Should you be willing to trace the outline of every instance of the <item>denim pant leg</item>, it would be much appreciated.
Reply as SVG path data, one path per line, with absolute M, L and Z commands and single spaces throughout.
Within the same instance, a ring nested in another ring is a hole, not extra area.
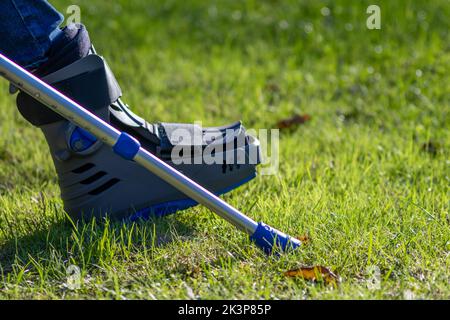
M 0 52 L 24 67 L 33 67 L 46 60 L 45 56 L 51 45 L 52 40 L 59 31 L 59 26 L 63 20 L 63 16 L 45 0 L 0 0 Z

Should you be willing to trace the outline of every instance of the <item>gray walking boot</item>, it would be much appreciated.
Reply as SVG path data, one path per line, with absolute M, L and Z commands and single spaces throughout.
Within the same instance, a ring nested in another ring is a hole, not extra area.
M 86 30 L 82 25 L 76 32 L 64 29 L 66 39 L 61 40 L 59 46 L 46 64 L 33 72 L 48 83 L 121 131 L 125 131 L 139 140 L 142 146 L 213 193 L 222 194 L 230 191 L 254 178 L 256 174 L 256 167 L 260 162 L 259 140 L 247 134 L 240 122 L 227 126 L 212 128 L 202 128 L 196 124 L 149 123 L 132 112 L 121 100 L 122 92 L 112 72 L 103 58 L 95 53 Z M 161 216 L 194 206 L 195 202 L 156 176 L 145 170 L 132 161 L 125 160 L 114 153 L 111 148 L 105 145 L 89 133 L 64 119 L 23 92 L 17 96 L 17 105 L 20 112 L 28 121 L 42 129 L 49 146 L 57 173 L 65 209 L 74 219 L 83 218 L 109 216 L 113 218 L 129 218 L 133 220 L 153 216 Z

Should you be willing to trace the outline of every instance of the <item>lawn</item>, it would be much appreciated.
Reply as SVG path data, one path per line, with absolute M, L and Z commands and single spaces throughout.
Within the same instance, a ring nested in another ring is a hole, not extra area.
M 87 25 L 98 52 L 106 57 L 121 85 L 126 102 L 150 121 L 179 122 L 202 121 L 204 125 L 220 125 L 241 119 L 248 129 L 275 128 L 278 121 L 296 114 L 309 114 L 311 121 L 280 133 L 280 166 L 276 175 L 260 175 L 254 180 L 223 198 L 256 220 L 261 220 L 295 236 L 307 235 L 310 241 L 294 253 L 267 258 L 244 235 L 201 206 L 165 218 L 130 224 L 102 220 L 75 224 L 67 218 L 62 208 L 56 177 L 45 140 L 40 132 L 21 118 L 7 89 L 6 80 L 0 83 L 0 298 L 65 299 L 219 299 L 450 299 L 450 217 L 449 210 L 450 158 L 450 1 L 233 1 L 51 0 L 62 12 L 73 3 L 80 5 L 82 22 Z M 337 273 L 342 280 L 337 286 L 286 277 L 283 272 L 304 265 L 324 265 Z M 381 30 L 368 30 L 366 9 L 372 3 L 381 7 Z M 79 267 L 81 284 L 74 287 L 70 268 Z

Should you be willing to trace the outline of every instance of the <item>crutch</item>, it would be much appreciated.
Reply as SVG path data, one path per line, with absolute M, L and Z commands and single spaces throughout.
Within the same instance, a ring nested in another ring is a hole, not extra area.
M 124 132 L 118 130 L 44 82 L 0 53 L 0 74 L 14 85 L 68 120 L 91 133 L 104 143 L 112 147 L 114 152 L 129 161 L 134 161 L 199 203 L 204 205 L 221 217 L 249 235 L 251 240 L 267 253 L 275 251 L 282 252 L 297 248 L 302 244 L 299 240 L 292 237 L 263 223 L 257 223 L 221 199 L 152 154 L 140 146 L 139 142 L 133 137 Z

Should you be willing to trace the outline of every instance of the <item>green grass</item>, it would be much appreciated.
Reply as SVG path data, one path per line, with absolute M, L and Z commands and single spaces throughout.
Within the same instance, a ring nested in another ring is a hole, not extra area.
M 303 299 L 355 299 L 450 298 L 450 219 L 449 214 L 450 148 L 450 1 L 376 1 L 381 6 L 382 30 L 366 29 L 366 7 L 375 1 L 125 1 L 60 0 L 52 2 L 62 11 L 72 2 L 81 5 L 82 20 L 88 27 L 98 51 L 107 58 L 121 85 L 127 102 L 150 121 L 187 122 L 202 120 L 205 125 L 218 125 L 242 119 L 248 128 L 273 128 L 277 121 L 298 112 L 310 114 L 313 120 L 289 132 L 281 132 L 279 173 L 274 176 L 262 176 L 224 198 L 257 220 L 262 220 L 292 235 L 309 234 L 312 242 L 295 253 L 278 258 L 265 256 L 240 233 L 206 209 L 199 207 L 162 219 L 130 225 L 103 221 L 72 225 L 63 212 L 54 170 L 43 135 L 20 117 L 8 92 L 6 81 L 0 83 L 2 112 L 0 116 L 0 298 L 62 299 L 68 298 L 145 299 L 194 298 Z M 342 281 L 338 288 L 284 277 L 283 272 L 299 265 L 326 265 L 341 275 Z M 66 269 L 70 264 L 80 267 L 83 283 L 78 290 L 68 289 Z M 368 270 L 375 267 L 380 269 L 380 286 L 372 288 Z M 435 152 L 424 152 L 423 145 L 431 141 L 436 148 Z M 320 12 L 326 6 L 332 12 L 326 17 Z

